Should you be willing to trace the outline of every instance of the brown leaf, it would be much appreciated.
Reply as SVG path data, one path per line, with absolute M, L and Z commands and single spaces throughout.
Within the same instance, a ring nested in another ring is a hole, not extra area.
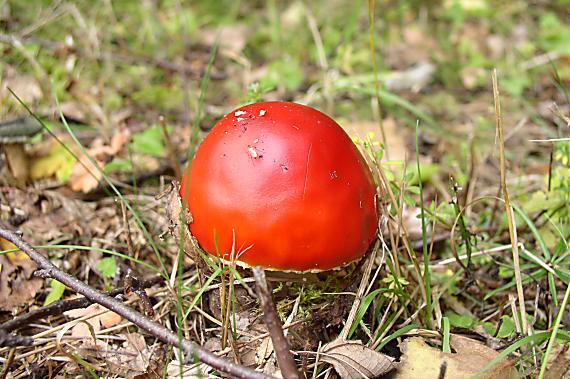
M 404 354 L 401 359 L 401 363 L 393 379 L 403 379 L 419 377 L 427 379 L 442 377 L 442 371 L 445 378 L 470 378 L 477 373 L 487 363 L 498 355 L 496 351 L 468 338 L 452 334 L 451 344 L 456 353 L 444 353 L 440 350 L 427 345 L 422 337 L 412 337 L 407 339 L 400 344 L 400 348 Z M 514 367 L 514 362 L 507 359 L 499 363 L 479 377 L 483 379 L 511 379 L 520 378 Z
M 393 358 L 377 352 L 365 346 L 360 341 L 339 341 L 338 340 L 325 345 L 322 352 L 321 360 L 332 365 L 341 378 L 360 378 L 364 377 L 373 378 L 387 373 L 395 368 L 393 364 Z
M 128 378 L 132 378 L 146 373 L 152 356 L 152 351 L 146 344 L 144 337 L 138 333 L 132 333 L 125 335 L 127 340 L 124 344 L 124 347 L 118 349 L 115 354 L 110 355 L 105 357 L 112 373 Z
M 93 328 L 97 333 L 102 328 L 108 328 L 118 324 L 122 319 L 120 315 L 110 311 L 108 311 L 88 319 L 86 321 L 93 326 Z M 73 318 L 77 318 L 94 315 L 99 313 L 105 311 L 105 308 L 98 304 L 92 304 L 86 308 L 76 309 L 64 312 L 64 315 Z M 90 337 L 90 332 L 88 326 L 80 322 L 73 327 L 72 332 L 72 336 L 86 338 Z
M 24 253 L 19 251 L 0 255 L 0 310 L 8 311 L 12 312 L 17 307 L 30 303 L 34 298 L 37 292 L 42 286 L 43 282 L 41 279 L 33 277 L 33 273 L 38 266 Z M 14 249 L 15 245 L 8 241 L 0 238 L 0 251 Z

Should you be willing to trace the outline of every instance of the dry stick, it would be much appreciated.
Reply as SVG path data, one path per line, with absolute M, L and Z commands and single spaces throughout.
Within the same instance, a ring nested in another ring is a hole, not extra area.
M 293 356 L 290 351 L 289 343 L 284 334 L 272 297 L 271 290 L 266 280 L 264 269 L 258 266 L 253 268 L 253 272 L 256 282 L 257 292 L 262 304 L 264 319 L 271 337 L 279 366 L 282 374 L 285 379 L 298 379 L 300 378 Z
M 21 316 L 15 318 L 0 325 L 0 329 L 7 331 L 11 331 L 28 326 L 32 321 L 52 315 L 58 315 L 73 309 L 84 308 L 92 304 L 94 302 L 84 296 L 80 298 L 65 300 L 61 300 L 48 305 L 29 312 Z M 165 280 L 160 276 L 156 276 L 149 279 L 140 281 L 138 284 L 139 288 L 148 288 Z M 125 292 L 125 288 L 121 287 L 107 293 L 108 296 L 114 297 Z
M 521 315 L 522 329 L 523 334 L 528 334 L 528 323 L 526 318 L 526 314 L 524 296 L 520 267 L 517 233 L 513 209 L 511 205 L 507 186 L 506 175 L 506 168 L 504 142 L 503 129 L 501 116 L 500 101 L 496 68 L 492 73 L 492 81 L 497 134 L 500 152 L 500 164 L 501 186 L 505 203 L 512 249 L 514 270 L 520 311 Z
M 11 347 L 28 346 L 32 346 L 33 342 L 32 338 L 25 336 L 20 336 L 12 334 L 0 328 L 0 347 Z
M 238 378 L 262 378 L 266 379 L 271 377 L 247 367 L 239 366 L 219 357 L 188 340 L 180 340 L 176 334 L 162 325 L 151 320 L 139 312 L 127 306 L 120 301 L 105 294 L 93 288 L 59 269 L 30 245 L 14 233 L 0 228 L 0 237 L 13 243 L 31 258 L 45 275 L 57 280 L 91 300 L 118 314 L 165 343 L 182 349 L 185 353 L 188 360 L 198 360 L 218 370 Z

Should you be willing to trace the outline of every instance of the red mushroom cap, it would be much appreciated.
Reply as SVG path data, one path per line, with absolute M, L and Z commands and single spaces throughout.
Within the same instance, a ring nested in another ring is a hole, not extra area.
M 359 151 L 345 132 L 334 120 L 317 110 L 303 105 L 284 102 L 261 102 L 244 106 L 233 111 L 216 124 L 200 146 L 182 181 L 180 193 L 186 201 L 193 220 L 188 227 L 206 252 L 230 260 L 232 249 L 236 260 L 251 266 L 259 265 L 271 269 L 297 271 L 326 270 L 338 267 L 360 258 L 366 251 L 375 237 L 378 223 L 375 185 L 368 166 Z

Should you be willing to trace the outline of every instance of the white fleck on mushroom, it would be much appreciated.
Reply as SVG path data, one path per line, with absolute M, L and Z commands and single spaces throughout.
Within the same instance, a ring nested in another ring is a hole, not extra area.
M 259 140 L 257 137 L 254 141 L 253 139 L 253 143 L 255 144 L 259 142 Z
M 239 111 L 234 112 L 234 116 L 237 117 L 244 115 L 248 112 L 244 111 L 239 110 Z
M 237 121 L 240 122 L 246 120 L 245 118 L 239 117 L 238 116 Z
M 259 117 L 263 117 L 266 113 L 266 110 L 260 110 L 259 113 Z
M 248 151 L 250 155 L 253 159 L 255 159 L 259 157 L 259 155 L 256 150 L 255 147 L 251 146 L 248 146 Z

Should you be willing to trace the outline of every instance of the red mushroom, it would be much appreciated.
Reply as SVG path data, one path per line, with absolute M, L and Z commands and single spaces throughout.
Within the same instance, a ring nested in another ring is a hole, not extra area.
M 334 120 L 317 110 L 306 106 L 284 102 L 261 102 L 244 106 L 230 113 L 217 123 L 200 146 L 191 164 L 183 176 L 180 193 L 187 203 L 192 219 L 189 229 L 206 252 L 230 261 L 232 250 L 237 261 L 252 266 L 258 265 L 271 269 L 295 271 L 317 271 L 335 268 L 358 259 L 366 252 L 375 237 L 378 224 L 375 184 L 368 166 L 357 148 L 345 132 Z

